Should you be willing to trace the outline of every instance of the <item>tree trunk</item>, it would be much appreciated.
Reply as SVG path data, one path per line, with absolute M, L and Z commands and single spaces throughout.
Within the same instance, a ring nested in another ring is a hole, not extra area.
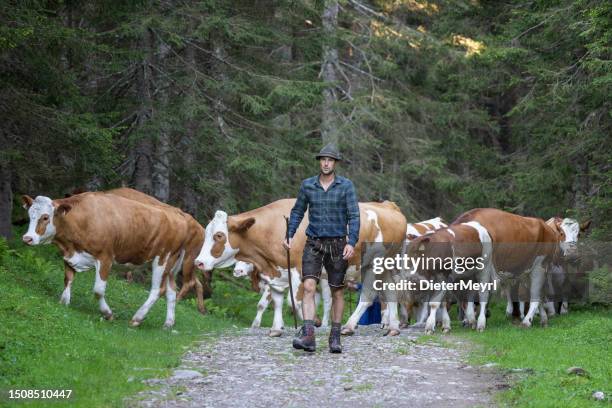
M 153 33 L 147 29 L 141 42 L 141 47 L 145 50 L 146 55 L 142 62 L 137 78 L 137 96 L 141 104 L 138 114 L 137 123 L 137 129 L 142 132 L 144 125 L 151 119 L 153 114 L 152 99 L 152 73 Z M 140 134 L 132 153 L 134 158 L 134 171 L 132 177 L 132 183 L 135 189 L 148 194 L 152 193 L 152 163 L 154 146 L 150 135 L 146 134 Z
M 196 179 L 193 175 L 196 161 L 197 160 L 195 148 L 192 144 L 195 139 L 198 127 L 195 119 L 190 117 L 187 121 L 185 128 L 186 128 L 182 143 L 183 160 L 184 172 L 186 179 L 181 181 L 182 189 L 183 210 L 192 215 L 197 217 L 198 203 L 195 188 Z M 195 50 L 194 46 L 188 44 L 185 50 L 185 58 L 190 66 L 188 69 L 192 72 L 195 78 L 196 74 L 191 68 L 196 66 Z M 194 81 L 193 87 L 189 89 L 190 96 L 189 100 L 192 100 L 197 86 Z
M 324 36 L 323 51 L 322 49 L 323 57 L 321 71 L 323 80 L 330 85 L 323 92 L 322 120 L 321 127 L 321 133 L 323 144 L 332 142 L 338 145 L 339 139 L 339 128 L 337 108 L 336 105 L 338 100 L 335 88 L 337 80 L 336 69 L 338 62 L 338 52 L 335 44 L 335 40 L 337 28 L 338 4 L 337 0 L 325 0 L 322 18 Z
M 10 165 L 6 163 L 0 163 L 0 235 L 8 239 L 12 238 L 12 225 L 11 221 L 13 198 L 11 187 L 11 180 L 12 178 Z
M 168 202 L 170 197 L 170 170 L 171 162 L 170 157 L 171 153 L 170 144 L 170 129 L 165 121 L 159 124 L 159 133 L 156 140 L 152 170 L 152 179 L 153 195 L 162 202 Z M 158 88 L 159 102 L 160 109 L 168 109 L 169 92 L 167 81 L 159 74 L 155 82 Z M 170 52 L 170 48 L 167 44 L 160 43 L 157 49 L 157 55 L 156 62 L 158 67 L 164 67 L 166 63 L 166 58 Z

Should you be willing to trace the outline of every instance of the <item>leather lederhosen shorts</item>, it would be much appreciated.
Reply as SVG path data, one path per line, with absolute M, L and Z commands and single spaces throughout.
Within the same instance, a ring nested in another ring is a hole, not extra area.
M 327 271 L 329 285 L 332 287 L 343 287 L 346 271 L 348 267 L 348 261 L 343 259 L 342 255 L 346 244 L 346 237 L 328 238 L 316 238 L 308 237 L 304 249 L 302 260 L 302 281 L 309 278 L 315 279 L 318 283 L 322 270 L 323 265 Z

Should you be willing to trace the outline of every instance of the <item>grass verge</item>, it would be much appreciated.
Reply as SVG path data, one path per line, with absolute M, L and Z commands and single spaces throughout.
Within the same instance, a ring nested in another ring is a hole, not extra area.
M 549 327 L 544 329 L 538 326 L 539 322 L 537 318 L 532 329 L 524 329 L 509 322 L 505 317 L 504 305 L 498 304 L 493 306 L 491 317 L 488 321 L 486 331 L 481 333 L 458 327 L 453 333 L 470 340 L 475 344 L 480 346 L 473 351 L 471 359 L 475 364 L 495 363 L 503 370 L 510 373 L 511 388 L 500 394 L 500 402 L 506 405 L 525 407 L 599 407 L 609 404 L 612 391 L 612 324 L 611 309 L 604 307 L 573 308 L 569 315 L 558 316 L 550 320 Z M 588 371 L 589 376 L 578 376 L 566 373 L 567 369 L 576 366 Z M 604 391 L 608 402 L 597 401 L 592 398 L 593 391 Z
M 215 282 L 214 297 L 207 302 L 211 312 L 204 317 L 198 313 L 193 298 L 177 303 L 175 330 L 162 330 L 166 307 L 164 299 L 159 299 L 139 329 L 128 328 L 128 321 L 140 305 L 147 299 L 149 281 L 143 285 L 131 284 L 112 276 L 107 287 L 107 301 L 116 316 L 114 321 L 102 321 L 92 291 L 94 276 L 93 271 L 77 274 L 73 285 L 71 305 L 67 307 L 58 303 L 63 287 L 63 268 L 61 257 L 53 246 L 26 248 L 17 242 L 10 249 L 4 240 L 0 239 L 0 387 L 3 395 L 0 405 L 14 405 L 14 401 L 7 401 L 6 392 L 10 389 L 72 389 L 70 401 L 28 400 L 18 405 L 49 406 L 69 405 L 80 407 L 121 406 L 123 398 L 144 388 L 143 379 L 164 376 L 180 363 L 180 357 L 194 341 L 203 339 L 202 333 L 214 333 L 234 326 L 243 327 L 249 324 L 259 295 L 221 281 Z

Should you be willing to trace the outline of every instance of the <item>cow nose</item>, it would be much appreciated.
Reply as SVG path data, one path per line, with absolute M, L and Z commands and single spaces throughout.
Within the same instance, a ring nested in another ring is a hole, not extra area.
M 196 261 L 196 267 L 199 269 L 204 271 L 205 270 L 204 265 L 204 263 L 200 261 Z
M 25 235 L 22 238 L 22 240 L 25 244 L 30 245 L 33 243 L 33 238 L 29 236 Z

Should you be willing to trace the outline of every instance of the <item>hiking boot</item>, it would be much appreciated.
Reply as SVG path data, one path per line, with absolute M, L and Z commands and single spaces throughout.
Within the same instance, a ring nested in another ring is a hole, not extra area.
M 342 347 L 340 338 L 341 336 L 341 327 L 340 323 L 332 323 L 332 327 L 329 338 L 329 349 L 330 353 L 342 353 Z
M 301 349 L 310 352 L 314 352 L 316 348 L 315 332 L 313 322 L 306 323 L 306 321 L 302 327 L 301 336 L 293 339 L 293 347 L 296 349 Z

